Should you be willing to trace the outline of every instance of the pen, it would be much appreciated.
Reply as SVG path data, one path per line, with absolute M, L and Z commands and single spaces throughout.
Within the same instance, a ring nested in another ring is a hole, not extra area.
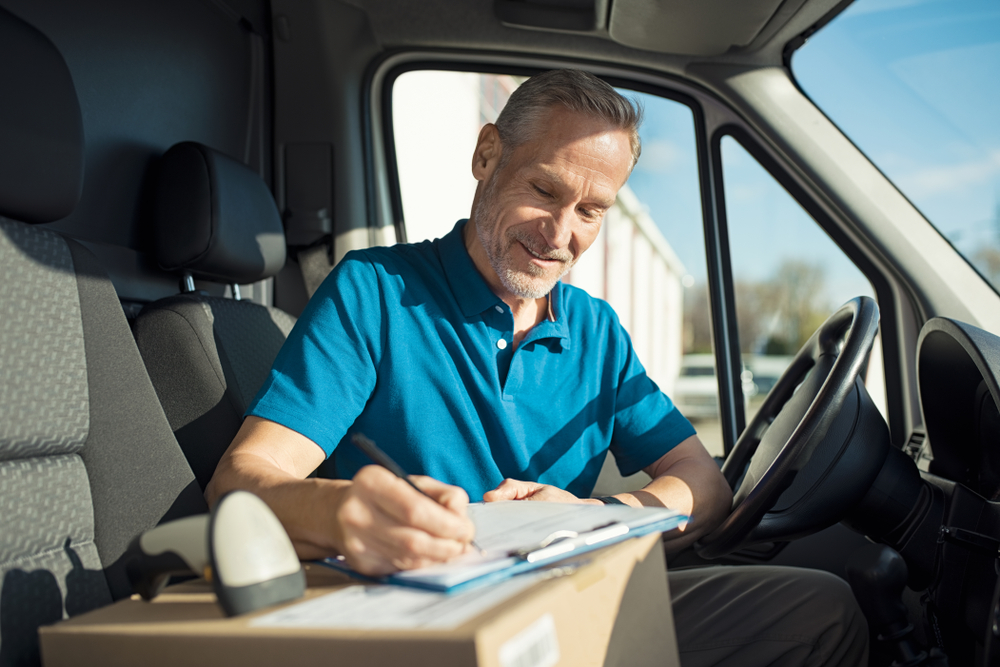
M 351 436 L 351 442 L 375 463 L 385 468 L 404 481 L 421 494 L 435 502 L 438 502 L 413 483 L 408 474 L 387 454 L 376 445 L 374 441 L 362 434 L 356 433 Z M 482 554 L 487 553 L 473 539 L 470 544 Z

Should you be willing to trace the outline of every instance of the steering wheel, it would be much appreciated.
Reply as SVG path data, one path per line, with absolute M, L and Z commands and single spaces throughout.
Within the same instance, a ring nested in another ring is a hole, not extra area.
M 877 414 L 859 379 L 878 331 L 878 305 L 869 297 L 856 297 L 840 308 L 810 337 L 782 375 L 736 443 L 721 470 L 734 492 L 732 512 L 714 531 L 703 537 L 695 547 L 700 556 L 711 558 L 723 556 L 746 544 L 775 540 L 775 530 L 758 530 L 763 519 L 793 482 L 802 493 L 799 497 L 814 496 L 817 485 L 847 483 L 851 488 L 844 497 L 843 489 L 835 489 L 820 497 L 834 496 L 848 504 L 860 500 L 876 475 L 886 454 L 877 447 L 849 447 L 860 426 L 867 436 L 873 427 L 872 413 Z M 824 526 L 815 527 L 815 516 L 810 527 L 784 525 L 783 530 L 806 534 Z M 830 526 L 840 517 L 818 519 Z M 810 471 L 795 481 L 808 462 Z M 799 515 L 805 516 L 800 504 L 793 500 L 790 506 L 799 504 Z M 878 416 L 888 441 L 887 427 Z M 846 404 L 845 417 L 837 421 Z M 830 474 L 839 464 L 840 474 Z M 787 539 L 795 535 L 781 535 Z

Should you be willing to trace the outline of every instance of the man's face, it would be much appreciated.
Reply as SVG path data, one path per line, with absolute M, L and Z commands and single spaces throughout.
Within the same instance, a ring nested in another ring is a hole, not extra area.
M 482 184 L 472 212 L 480 248 L 469 248 L 479 269 L 502 298 L 536 299 L 546 295 L 596 238 L 605 214 L 614 202 L 618 191 L 628 178 L 632 161 L 628 134 L 607 124 L 555 106 L 540 121 L 531 139 L 510 152 L 505 161 L 499 160 L 499 150 L 487 159 L 479 160 L 484 141 L 498 141 L 498 137 L 481 136 L 472 171 Z

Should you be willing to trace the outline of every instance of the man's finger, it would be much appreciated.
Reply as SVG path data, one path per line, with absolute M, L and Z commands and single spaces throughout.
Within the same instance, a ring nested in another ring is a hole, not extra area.
M 392 566 L 393 570 L 405 570 L 445 562 L 467 553 L 467 543 L 435 537 L 422 530 L 397 525 L 380 532 L 373 536 L 372 546 Z
M 434 499 L 413 488 L 405 481 L 377 466 L 369 466 L 360 470 L 354 479 L 358 494 L 373 508 L 390 519 L 389 523 L 416 528 L 437 537 L 464 542 L 470 541 L 474 534 L 474 525 L 466 515 L 464 508 L 453 510 L 440 504 Z M 439 487 L 432 487 L 435 493 L 439 492 Z
M 529 497 L 542 488 L 544 485 L 532 482 L 526 482 L 507 478 L 493 490 L 486 493 L 483 498 L 485 502 L 493 502 L 505 500 L 519 500 Z
M 413 475 L 409 478 L 426 494 L 442 505 L 453 511 L 464 515 L 469 503 L 468 494 L 462 488 L 444 483 L 427 476 Z
M 467 551 L 468 544 L 462 541 L 435 537 L 422 530 L 401 524 L 394 518 L 386 515 L 374 508 L 366 506 L 363 511 L 363 520 L 352 525 L 345 555 L 352 567 L 365 574 L 384 574 L 402 569 L 410 569 L 443 562 L 461 555 Z

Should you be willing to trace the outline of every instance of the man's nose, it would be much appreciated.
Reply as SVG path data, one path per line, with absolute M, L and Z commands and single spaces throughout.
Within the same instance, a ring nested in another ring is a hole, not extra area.
M 551 218 L 546 220 L 542 227 L 542 235 L 548 245 L 552 248 L 560 249 L 568 246 L 572 235 L 574 207 L 560 207 L 552 212 Z

